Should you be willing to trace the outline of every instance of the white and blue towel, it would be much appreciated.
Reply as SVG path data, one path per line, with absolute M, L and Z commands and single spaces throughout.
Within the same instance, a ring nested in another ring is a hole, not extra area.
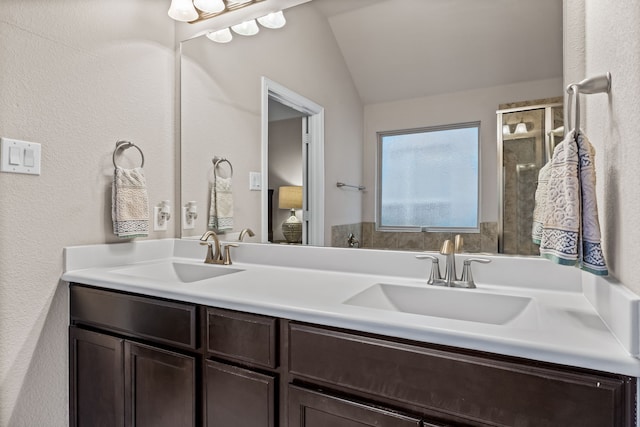
M 597 275 L 606 276 L 608 271 L 600 242 L 601 238 L 596 199 L 596 185 L 594 163 L 595 149 L 581 132 L 571 131 L 556 148 L 551 161 L 540 170 L 532 235 L 533 241 L 540 245 L 540 255 L 561 265 L 577 265 L 582 269 Z

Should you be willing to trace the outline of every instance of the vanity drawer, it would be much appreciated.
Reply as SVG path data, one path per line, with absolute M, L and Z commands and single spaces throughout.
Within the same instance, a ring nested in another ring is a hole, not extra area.
M 85 324 L 111 330 L 118 333 L 191 349 L 197 349 L 197 310 L 194 304 L 176 302 L 91 288 L 72 284 L 70 288 L 70 314 L 72 322 Z
M 572 369 L 531 363 L 527 364 L 474 352 L 457 352 L 409 343 L 292 323 L 289 328 L 289 372 L 302 380 L 333 386 L 349 392 L 388 401 L 395 405 L 418 407 L 429 413 L 438 413 L 452 420 L 496 426 L 569 426 L 592 427 L 632 425 L 632 416 L 627 410 L 634 405 L 633 379 L 611 374 L 577 371 Z
M 277 319 L 272 317 L 238 312 L 225 309 L 207 308 L 207 350 L 210 354 L 223 356 L 275 369 L 277 365 L 277 354 L 276 350 L 277 336 Z

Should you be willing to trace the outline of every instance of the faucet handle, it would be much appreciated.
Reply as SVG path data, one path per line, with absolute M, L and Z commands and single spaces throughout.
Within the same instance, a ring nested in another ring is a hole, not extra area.
M 454 253 L 454 247 L 453 243 L 449 240 L 445 240 L 442 245 L 440 250 L 440 254 L 445 255 L 450 255 Z
M 460 281 L 464 283 L 468 288 L 476 288 L 475 283 L 473 279 L 471 267 L 471 263 L 474 262 L 482 263 L 486 264 L 491 262 L 491 260 L 486 258 L 469 258 L 464 261 L 463 266 L 462 276 Z
M 435 283 L 437 280 L 441 280 L 439 264 L 439 260 L 436 256 L 427 254 L 419 254 L 421 255 L 416 255 L 416 259 L 432 259 L 432 266 L 429 278 L 427 284 L 431 285 Z
M 230 251 L 231 246 L 232 247 L 238 247 L 239 245 L 234 243 L 231 243 L 224 245 L 224 250 L 223 265 L 231 265 L 232 263 Z
M 463 237 L 459 234 L 457 234 L 454 239 L 454 249 L 455 253 L 462 253 L 463 251 L 464 241 Z

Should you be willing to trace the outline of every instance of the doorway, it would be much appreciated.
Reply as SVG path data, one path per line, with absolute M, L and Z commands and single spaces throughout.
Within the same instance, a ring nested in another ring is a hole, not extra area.
M 262 232 L 261 241 L 265 243 L 276 240 L 276 229 L 280 228 L 281 221 L 278 220 L 277 197 L 274 193 L 283 185 L 302 186 L 302 209 L 299 215 L 302 222 L 302 244 L 323 246 L 324 242 L 324 111 L 323 107 L 285 87 L 262 76 L 261 140 L 262 184 L 261 197 L 261 224 Z M 276 125 L 270 125 L 270 114 L 275 123 L 277 116 L 299 124 L 300 138 L 298 147 L 288 149 L 269 141 L 270 130 Z M 298 157 L 300 161 L 294 161 L 287 172 L 279 173 L 275 172 L 276 163 L 280 164 L 287 163 L 284 152 L 289 157 Z M 280 153 L 279 162 L 274 161 L 274 155 Z M 296 167 L 302 168 L 298 177 L 295 171 Z M 276 176 L 284 176 L 283 180 L 277 181 Z M 270 237 L 270 229 L 274 233 Z

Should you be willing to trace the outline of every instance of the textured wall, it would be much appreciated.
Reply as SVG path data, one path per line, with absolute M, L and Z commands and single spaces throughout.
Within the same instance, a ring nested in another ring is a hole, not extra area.
M 596 164 L 598 199 L 604 242 L 605 255 L 609 264 L 610 273 L 635 292 L 640 293 L 638 254 L 640 250 L 640 236 L 638 225 L 640 218 L 640 144 L 638 136 L 638 121 L 640 117 L 640 6 L 637 0 L 621 0 L 615 2 L 615 7 L 608 3 L 596 0 L 586 0 L 584 9 L 585 33 L 585 54 L 584 59 L 585 75 L 580 77 L 587 77 L 610 71 L 613 77 L 610 96 L 600 94 L 583 96 L 581 104 L 587 106 L 582 126 L 596 149 Z
M 150 203 L 175 199 L 174 133 L 174 25 L 166 14 L 168 3 L 151 0 L 84 1 L 80 0 L 37 1 L 2 0 L 0 7 L 0 135 L 42 143 L 43 152 L 41 177 L 0 173 L 0 401 L 0 426 L 65 426 L 68 421 L 68 352 L 67 348 L 68 292 L 59 282 L 62 271 L 63 247 L 68 245 L 115 242 L 110 226 L 110 183 L 112 172 L 111 153 L 117 138 L 130 139 L 143 147 L 146 157 L 145 170 L 149 186 Z M 174 237 L 174 230 L 151 237 Z

